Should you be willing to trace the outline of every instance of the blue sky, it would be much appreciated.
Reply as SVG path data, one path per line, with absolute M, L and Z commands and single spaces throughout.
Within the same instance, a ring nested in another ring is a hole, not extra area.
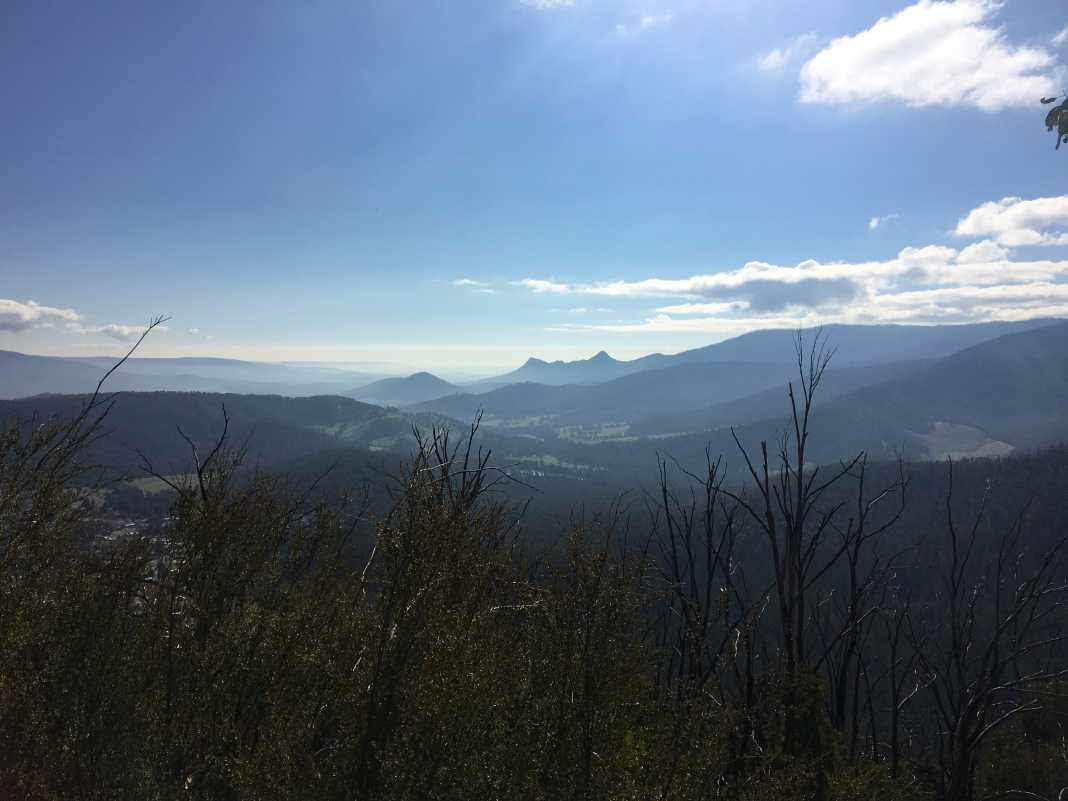
M 144 353 L 485 369 L 515 365 L 527 357 L 579 358 L 604 348 L 619 357 L 694 347 L 755 328 L 838 321 L 952 322 L 1068 313 L 1068 151 L 1055 152 L 1038 96 L 1068 91 L 1068 7 L 1060 0 L 876 2 L 872 0 L 505 0 L 53 4 L 9 1 L 0 14 L 0 148 L 0 349 L 53 354 L 114 353 L 153 314 L 172 315 L 166 331 L 154 333 Z

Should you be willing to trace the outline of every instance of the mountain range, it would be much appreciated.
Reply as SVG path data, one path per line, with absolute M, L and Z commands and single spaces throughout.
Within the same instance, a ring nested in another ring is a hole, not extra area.
M 108 385 L 111 390 L 147 391 L 189 391 L 300 396 L 323 394 L 340 394 L 355 385 L 365 383 L 379 377 L 372 374 L 328 368 L 266 363 L 214 358 L 130 358 L 109 378 Z M 58 357 L 30 355 L 0 350 L 0 399 L 12 399 L 48 393 L 73 394 L 91 392 L 105 372 L 117 363 L 119 357 Z
M 731 341 L 703 349 L 706 358 L 632 373 L 601 382 L 556 385 L 522 382 L 475 394 L 426 373 L 367 384 L 351 392 L 406 408 L 392 409 L 335 394 L 300 398 L 261 394 L 120 391 L 105 425 L 110 433 L 94 446 L 93 459 L 125 471 L 136 470 L 143 451 L 164 471 L 188 463 L 188 449 L 178 427 L 203 449 L 221 432 L 223 405 L 229 414 L 232 443 L 247 445 L 251 461 L 276 465 L 344 448 L 401 459 L 413 442 L 411 429 L 443 424 L 463 431 L 477 413 L 485 413 L 480 445 L 493 449 L 500 461 L 532 475 L 567 474 L 599 481 L 643 474 L 658 451 L 695 466 L 706 452 L 736 454 L 731 426 L 743 443 L 776 442 L 788 421 L 786 385 L 797 378 L 791 332 L 766 332 L 787 348 L 773 361 L 730 361 L 722 355 L 770 355 L 760 337 L 751 336 L 745 348 Z M 1068 323 L 1045 321 L 1041 324 L 1008 326 L 1008 332 L 939 356 L 931 355 L 956 343 L 1005 330 L 1007 326 L 973 327 L 966 331 L 908 330 L 905 345 L 868 349 L 872 355 L 896 356 L 905 351 L 915 359 L 838 365 L 838 355 L 860 352 L 848 340 L 830 331 L 829 344 L 840 348 L 821 385 L 812 422 L 812 460 L 828 462 L 865 450 L 876 459 L 893 458 L 897 451 L 916 458 L 999 455 L 1068 441 Z M 0 420 L 11 421 L 73 416 L 85 401 L 85 394 L 51 394 L 0 402 Z M 23 379 L 32 374 L 27 365 L 55 373 L 57 362 L 71 381 L 93 380 L 101 366 L 81 361 L 20 357 Z M 123 389 L 121 370 L 109 382 L 110 389 Z M 452 393 L 433 400 L 411 401 L 438 391 Z
M 463 387 L 422 371 L 403 378 L 319 366 L 270 363 L 214 358 L 131 358 L 109 380 L 110 389 L 137 391 L 193 391 L 252 394 L 278 394 L 297 397 L 330 393 L 397 406 L 435 400 L 453 394 L 483 394 L 506 385 L 526 382 L 552 386 L 598 384 L 632 374 L 690 364 L 729 362 L 764 363 L 791 363 L 795 330 L 770 330 L 753 332 L 714 344 L 669 355 L 653 354 L 629 361 L 616 360 L 603 351 L 586 360 L 546 362 L 532 357 L 517 370 Z M 934 326 L 826 326 L 822 331 L 836 348 L 835 367 L 938 358 L 998 336 L 1050 324 L 1050 320 Z M 0 351 L 0 398 L 10 399 L 48 393 L 72 394 L 89 392 L 117 359 L 102 357 L 50 357 Z M 814 330 L 802 332 L 810 340 Z
M 416 410 L 436 413 L 459 419 L 467 419 L 482 411 L 489 422 L 501 422 L 513 427 L 545 426 L 573 426 L 630 422 L 646 416 L 697 408 L 708 404 L 730 400 L 784 383 L 797 369 L 789 363 L 711 362 L 695 364 L 685 364 L 634 373 L 597 384 L 546 385 L 529 382 L 514 384 L 483 394 L 457 394 L 415 405 Z
M 579 384 L 598 383 L 634 373 L 684 364 L 719 362 L 783 363 L 791 361 L 797 331 L 789 329 L 755 331 L 717 343 L 668 355 L 657 353 L 626 361 L 615 360 L 603 350 L 587 360 L 546 362 L 532 357 L 520 368 L 491 380 L 509 383 L 530 382 L 545 384 Z M 1023 321 L 943 325 L 827 325 L 820 329 L 836 350 L 834 366 L 839 367 L 944 357 L 965 348 L 1007 334 L 1042 327 L 1054 321 L 1048 318 Z M 815 334 L 816 329 L 809 328 L 800 332 L 809 342 Z
M 830 463 L 864 450 L 877 459 L 889 459 L 900 453 L 911 459 L 1003 455 L 1018 450 L 1029 450 L 1068 441 L 1068 322 L 1010 334 L 965 349 L 912 370 L 899 363 L 886 368 L 902 374 L 836 395 L 835 386 L 862 379 L 865 374 L 826 373 L 828 393 L 819 392 L 812 420 L 812 460 Z M 719 406 L 719 429 L 682 433 L 667 439 L 641 436 L 656 424 L 634 426 L 634 437 L 623 443 L 603 443 L 620 450 L 642 442 L 657 442 L 661 450 L 696 463 L 707 446 L 714 453 L 736 453 L 734 435 L 752 447 L 761 441 L 776 442 L 788 425 L 789 407 L 785 392 L 780 388 L 778 412 L 748 423 L 740 416 L 733 423 Z M 770 393 L 760 393 L 732 404 L 736 412 L 749 406 L 761 414 L 773 410 Z M 867 372 L 868 378 L 878 378 L 880 369 Z

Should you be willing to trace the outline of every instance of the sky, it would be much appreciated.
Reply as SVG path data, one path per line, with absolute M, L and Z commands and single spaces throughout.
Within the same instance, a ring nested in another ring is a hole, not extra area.
M 0 18 L 0 349 L 52 355 L 113 354 L 123 349 L 156 314 L 170 317 L 143 345 L 142 355 L 203 356 L 478 371 L 517 366 L 528 357 L 575 359 L 605 349 L 618 359 L 701 346 L 755 329 L 839 322 L 942 323 L 1068 315 L 1068 145 L 1057 152 L 1039 98 L 1068 92 L 1068 6 L 1061 0 L 505 0 L 345 0 L 79 4 L 8 0 Z

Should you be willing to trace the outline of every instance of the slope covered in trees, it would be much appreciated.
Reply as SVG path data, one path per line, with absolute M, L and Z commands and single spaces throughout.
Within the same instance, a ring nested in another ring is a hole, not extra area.
M 409 434 L 411 422 L 379 407 L 336 396 L 293 398 L 279 396 L 173 392 L 121 393 L 110 397 L 112 405 L 105 424 L 108 435 L 87 443 L 85 456 L 107 467 L 126 472 L 143 468 L 142 454 L 166 472 L 186 461 L 189 451 L 185 436 L 202 449 L 209 447 L 228 423 L 230 441 L 246 446 L 250 460 L 269 463 L 337 447 L 340 441 L 355 446 Z M 92 398 L 88 395 L 52 396 L 0 402 L 0 420 L 25 425 L 53 420 L 61 422 L 75 418 Z
M 569 425 L 628 422 L 644 416 L 698 408 L 717 401 L 732 400 L 785 382 L 793 368 L 788 364 L 776 364 L 724 362 L 706 364 L 682 365 L 639 372 L 594 385 L 568 385 L 554 386 L 531 383 L 514 384 L 480 395 L 453 395 L 417 405 L 417 410 L 440 413 L 458 419 L 469 419 L 481 410 L 490 419 L 502 421 L 516 427 L 538 423 Z
M 93 400 L 73 422 L 7 428 L 0 445 L 0 779 L 11 797 L 34 798 L 681 798 L 931 799 L 962 801 L 1018 795 L 1054 799 L 1065 785 L 1063 676 L 1067 675 L 1068 453 L 1063 447 L 1018 459 L 971 461 L 956 465 L 871 464 L 862 454 L 820 469 L 814 466 L 813 404 L 826 365 L 818 348 L 802 354 L 788 438 L 767 442 L 740 440 L 731 455 L 748 470 L 748 482 L 727 481 L 722 461 L 710 456 L 699 473 L 661 460 L 651 492 L 573 517 L 550 549 L 523 540 L 522 511 L 499 492 L 515 482 L 468 439 L 439 429 L 420 439 L 384 507 L 294 492 L 267 474 L 243 474 L 225 436 L 189 456 L 171 514 L 155 532 L 104 538 L 78 481 L 87 444 L 102 430 L 106 402 Z

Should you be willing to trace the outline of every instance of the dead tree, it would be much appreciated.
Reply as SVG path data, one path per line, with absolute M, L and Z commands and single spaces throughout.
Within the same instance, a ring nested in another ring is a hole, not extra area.
M 950 460 L 945 506 L 948 564 L 940 565 L 939 592 L 927 606 L 923 620 L 911 615 L 905 632 L 926 680 L 931 712 L 938 732 L 938 796 L 943 801 L 969 801 L 973 798 L 977 765 L 985 740 L 1002 724 L 1020 714 L 1040 709 L 1040 702 L 1027 689 L 1068 674 L 1068 659 L 1062 646 L 1068 638 L 1063 626 L 1068 594 L 1064 571 L 1068 535 L 1063 536 L 1043 553 L 1028 553 L 1025 532 L 1026 506 L 998 536 L 984 537 L 984 518 L 992 491 L 988 483 L 969 528 L 960 528 L 953 511 L 953 464 Z
M 886 602 L 888 582 L 898 561 L 907 549 L 899 548 L 886 555 L 880 547 L 884 535 L 896 526 L 904 513 L 909 479 L 902 460 L 898 459 L 896 476 L 869 496 L 868 489 L 867 456 L 861 458 L 849 476 L 856 486 L 850 515 L 844 524 L 832 520 L 831 527 L 839 539 L 841 565 L 833 577 L 836 581 L 829 591 L 822 593 L 813 613 L 822 651 L 812 664 L 824 675 L 828 686 L 827 708 L 832 724 L 846 736 L 850 761 L 856 758 L 861 730 L 861 715 L 869 708 L 869 728 L 874 739 L 876 724 L 872 694 L 879 681 L 869 675 L 870 664 L 865 655 L 875 622 Z M 888 504 L 894 505 L 881 518 L 877 514 Z
M 827 344 L 822 332 L 817 333 L 807 350 L 800 331 L 794 343 L 799 380 L 797 390 L 792 382 L 788 390 L 791 414 L 789 429 L 780 440 L 777 457 L 772 461 L 767 441 L 761 442 L 759 458 L 755 460 L 732 429 L 735 442 L 744 459 L 756 495 L 730 493 L 767 541 L 774 578 L 771 596 L 778 615 L 779 635 L 777 645 L 778 657 L 785 672 L 792 675 L 809 664 L 808 643 L 813 617 L 809 604 L 815 586 L 845 553 L 846 545 L 828 546 L 834 522 L 845 502 L 834 502 L 827 508 L 820 505 L 831 489 L 847 478 L 863 458 L 862 454 L 828 471 L 808 463 L 807 457 L 815 395 L 834 352 Z

